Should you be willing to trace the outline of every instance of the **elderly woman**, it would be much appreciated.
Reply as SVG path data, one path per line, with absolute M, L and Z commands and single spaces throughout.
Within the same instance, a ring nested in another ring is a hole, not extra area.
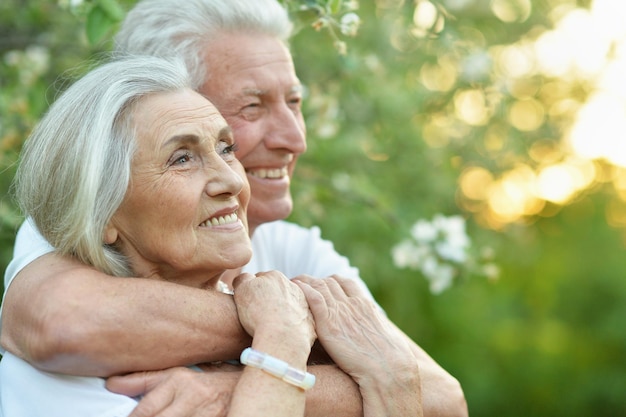
M 67 90 L 50 109 L 25 145 L 16 178 L 17 198 L 24 211 L 59 253 L 70 255 L 118 277 L 132 275 L 150 279 L 165 280 L 209 290 L 224 290 L 220 278 L 224 271 L 245 264 L 251 256 L 246 217 L 250 191 L 240 164 L 234 155 L 235 143 L 229 126 L 211 103 L 188 87 L 186 72 L 181 64 L 145 57 L 106 64 L 90 73 Z M 240 276 L 235 281 L 235 301 L 242 326 L 253 336 L 252 349 L 242 353 L 242 362 L 247 363 L 234 391 L 228 415 L 238 416 L 251 415 L 295 416 L 304 414 L 305 389 L 312 385 L 311 376 L 304 372 L 315 334 L 312 319 L 302 291 L 278 272 Z M 84 396 L 84 388 L 94 384 L 104 386 L 104 379 L 62 375 L 40 371 L 15 356 L 7 353 L 0 364 L 0 381 L 2 416 L 127 416 L 135 408 L 137 400 L 102 390 L 99 395 Z
M 71 256 L 113 276 L 163 280 L 211 291 L 233 292 L 221 278 L 227 269 L 237 269 L 252 256 L 245 211 L 251 194 L 242 167 L 234 155 L 236 145 L 230 128 L 211 102 L 189 88 L 188 75 L 182 63 L 139 56 L 105 64 L 74 84 L 54 103 L 25 145 L 16 177 L 17 197 L 23 211 L 60 254 Z M 304 370 L 316 335 L 313 320 L 315 316 L 319 339 L 335 362 L 359 383 L 366 415 L 421 415 L 419 371 L 409 346 L 383 322 L 380 311 L 355 283 L 341 279 L 313 280 L 302 277 L 296 284 L 277 271 L 256 274 L 242 274 L 233 281 L 234 299 L 241 325 L 252 337 L 252 346 L 241 353 L 241 363 L 248 365 L 238 376 L 228 404 L 198 396 L 202 402 L 195 411 L 204 415 L 245 415 L 304 416 L 305 390 L 312 386 L 315 378 Z M 0 363 L 1 416 L 135 416 L 137 400 L 108 391 L 102 378 L 62 375 L 42 371 L 8 352 Z M 394 398 L 392 407 L 377 391 L 372 376 L 397 386 L 400 401 Z M 171 369 L 173 380 L 181 383 L 203 373 L 196 367 Z M 384 344 L 391 356 L 374 363 L 369 357 Z M 168 404 L 161 404 L 161 411 L 182 415 Z M 320 416 L 329 412 L 317 410 Z

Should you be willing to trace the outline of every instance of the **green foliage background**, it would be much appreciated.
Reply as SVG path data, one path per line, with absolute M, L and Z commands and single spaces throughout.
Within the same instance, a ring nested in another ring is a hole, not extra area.
M 309 93 L 305 108 L 309 131 L 309 150 L 301 160 L 294 186 L 296 209 L 291 220 L 307 225 L 320 225 L 324 236 L 353 261 L 390 318 L 463 383 L 472 416 L 617 416 L 626 414 L 626 294 L 625 231 L 607 225 L 607 207 L 621 204 L 613 188 L 605 183 L 596 184 L 563 207 L 547 207 L 540 215 L 491 231 L 459 205 L 458 179 L 464 167 L 474 164 L 488 167 L 495 174 L 529 158 L 528 153 L 534 141 L 553 135 L 557 144 L 559 131 L 548 123 L 538 132 L 522 132 L 507 128 L 505 145 L 495 154 L 486 150 L 485 137 L 490 126 L 506 124 L 498 114 L 487 125 L 471 129 L 442 147 L 429 147 L 423 137 L 423 124 L 432 116 L 448 110 L 455 90 L 490 84 L 489 78 L 459 78 L 454 88 L 444 92 L 430 92 L 419 82 L 419 69 L 445 53 L 468 55 L 476 48 L 514 43 L 535 27 L 550 28 L 546 16 L 559 5 L 588 7 L 588 1 L 532 0 L 532 14 L 524 21 L 505 24 L 488 13 L 488 1 L 479 1 L 447 18 L 445 27 L 437 36 L 417 37 L 409 36 L 416 2 L 397 0 L 362 1 L 358 13 L 363 23 L 356 38 L 344 38 L 349 53 L 338 55 L 327 30 L 315 31 L 308 25 L 316 16 L 301 14 L 302 29 L 293 40 L 292 49 L 298 72 Z M 94 1 L 72 10 L 47 0 L 2 0 L 0 11 L 0 269 L 4 269 L 10 260 L 14 234 L 21 219 L 8 193 L 21 143 L 68 77 L 66 71 L 108 49 L 115 22 L 134 1 Z M 410 227 L 418 218 L 430 218 L 437 213 L 465 215 L 474 244 L 494 247 L 502 276 L 493 283 L 480 276 L 463 280 L 442 295 L 432 296 L 423 277 L 416 272 L 393 267 L 390 248 L 408 235 Z M 574 86 L 565 94 L 585 96 L 585 86 Z M 50 57 L 41 68 L 33 63 L 42 51 Z

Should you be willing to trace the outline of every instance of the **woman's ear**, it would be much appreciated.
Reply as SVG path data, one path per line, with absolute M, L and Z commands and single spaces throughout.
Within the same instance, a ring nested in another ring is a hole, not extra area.
M 116 227 L 114 226 L 112 221 L 110 221 L 107 225 L 104 230 L 104 234 L 103 238 L 104 244 L 111 245 L 115 243 L 118 239 L 118 232 Z

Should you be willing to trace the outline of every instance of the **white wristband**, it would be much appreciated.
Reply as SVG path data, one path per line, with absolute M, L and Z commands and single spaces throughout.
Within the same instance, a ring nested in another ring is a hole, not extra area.
M 286 362 L 261 352 L 255 350 L 249 347 L 241 353 L 240 360 L 242 364 L 251 366 L 262 370 L 290 384 L 306 390 L 312 387 L 315 383 L 315 375 L 289 366 Z

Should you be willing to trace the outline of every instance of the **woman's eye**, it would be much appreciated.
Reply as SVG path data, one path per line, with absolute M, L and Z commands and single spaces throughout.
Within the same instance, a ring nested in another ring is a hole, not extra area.
M 171 165 L 179 165 L 184 164 L 190 161 L 192 158 L 191 154 L 188 152 L 183 153 L 185 154 L 176 155 L 172 160 Z
M 224 141 L 220 141 L 218 147 L 218 153 L 225 159 L 234 158 L 234 154 L 238 149 L 238 144 L 236 143 L 228 144 L 228 143 Z

